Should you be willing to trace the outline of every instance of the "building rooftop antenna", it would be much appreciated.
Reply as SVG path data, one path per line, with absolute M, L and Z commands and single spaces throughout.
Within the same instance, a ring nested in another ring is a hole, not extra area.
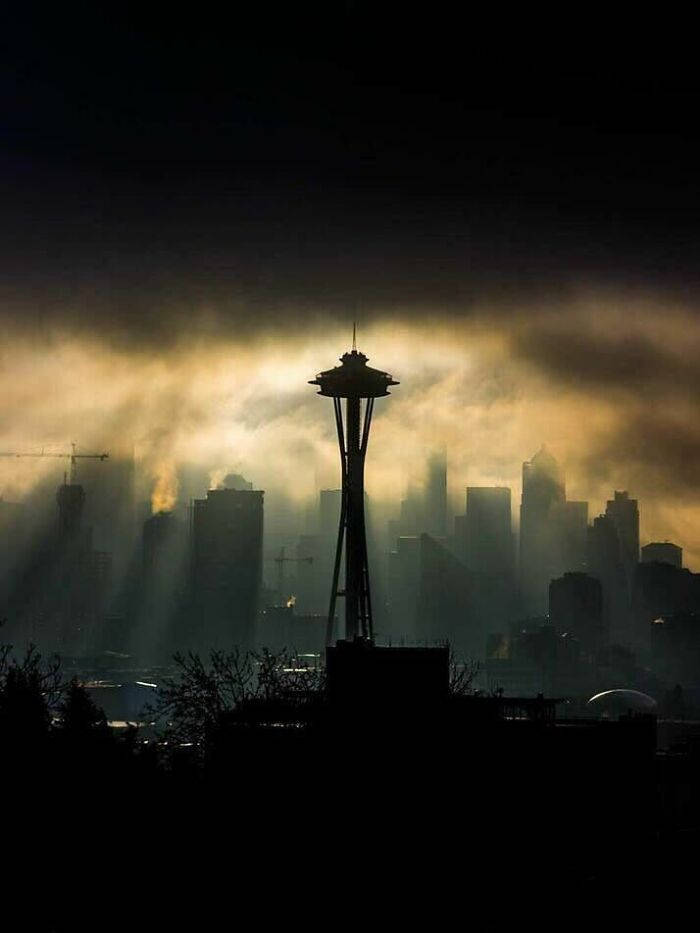
M 357 352 L 356 333 L 356 322 L 353 322 L 353 333 L 352 348 L 353 352 Z

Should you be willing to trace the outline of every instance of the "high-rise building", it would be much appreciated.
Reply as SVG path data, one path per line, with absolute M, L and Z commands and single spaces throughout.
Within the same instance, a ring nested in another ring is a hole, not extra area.
M 65 548 L 73 546 L 89 546 L 87 538 L 90 534 L 90 529 L 83 527 L 83 514 L 85 499 L 85 493 L 82 485 L 64 483 L 57 489 L 56 498 L 58 506 L 58 534 L 60 545 Z
M 419 531 L 427 533 L 436 538 L 444 538 L 447 533 L 447 476 L 446 455 L 443 450 L 430 455 L 427 466 L 427 479 L 425 488 L 423 526 Z
M 549 581 L 561 573 L 561 561 L 558 525 L 554 513 L 566 502 L 564 474 L 558 463 L 544 445 L 531 461 L 523 462 L 520 526 L 519 570 L 521 599 L 524 612 L 529 615 L 543 614 L 547 610 Z
M 64 482 L 57 490 L 58 518 L 57 533 L 53 547 L 42 558 L 37 602 L 32 598 L 33 611 L 45 621 L 41 635 L 42 642 L 67 656 L 91 654 L 104 648 L 102 628 L 112 572 L 111 555 L 107 552 L 94 550 L 92 546 L 92 528 L 84 523 L 85 492 L 81 484 Z
M 395 641 L 416 639 L 419 635 L 417 628 L 417 608 L 420 588 L 421 542 L 420 536 L 400 536 L 396 539 L 395 547 L 388 556 L 388 608 L 389 612 L 388 631 L 383 634 Z
M 551 623 L 559 634 L 566 634 L 574 636 L 584 649 L 591 651 L 602 646 L 605 640 L 605 628 L 603 616 L 603 596 L 602 585 L 599 579 L 584 573 L 576 572 L 567 572 L 562 576 L 551 581 L 549 587 L 549 615 Z
M 410 487 L 407 491 L 405 496 L 400 503 L 400 513 L 398 523 L 400 536 L 414 536 L 420 533 L 424 523 L 424 502 L 416 488 Z
M 640 562 L 636 569 L 633 591 L 632 607 L 634 622 L 633 630 L 635 647 L 642 652 L 648 651 L 655 620 L 679 613 L 691 612 L 695 613 L 700 612 L 700 574 L 695 574 L 666 562 Z
M 502 617 L 495 599 L 495 588 L 483 589 L 482 583 L 490 579 L 470 572 L 448 549 L 443 543 L 424 533 L 419 540 L 419 588 L 417 621 L 416 625 L 417 637 L 435 643 L 448 642 L 459 659 L 481 660 L 485 653 L 487 637 L 495 615 L 500 625 Z
M 627 491 L 614 491 L 614 500 L 608 500 L 605 514 L 611 519 L 617 530 L 620 548 L 620 555 L 624 569 L 628 590 L 630 595 L 636 566 L 639 560 L 639 513 L 637 500 L 630 499 Z
M 338 533 L 338 524 L 341 512 L 342 494 L 342 489 L 322 489 L 319 495 L 319 531 L 322 537 L 332 540 L 334 543 Z
M 192 601 L 198 629 L 195 640 L 202 647 L 227 647 L 252 645 L 262 576 L 263 513 L 263 492 L 231 489 L 208 490 L 206 499 L 194 500 L 192 515 Z
M 451 547 L 454 554 L 466 567 L 467 559 L 467 515 L 454 515 L 454 530 L 452 538 Z
M 466 495 L 465 550 L 465 563 L 468 570 L 477 573 L 508 577 L 512 575 L 514 558 L 511 522 L 511 490 L 506 487 L 467 487 Z
M 628 588 L 620 541 L 616 524 L 608 514 L 596 517 L 589 529 L 588 552 L 588 565 L 589 573 L 600 581 L 602 586 L 603 604 L 603 620 L 611 641 L 615 643 L 629 643 L 631 638 L 630 596 Z
M 121 453 L 113 451 L 108 460 L 86 458 L 80 461 L 77 471 L 78 481 L 85 491 L 84 522 L 92 529 L 93 543 L 96 549 L 113 553 L 115 579 L 122 577 L 137 546 L 139 529 L 137 523 L 135 492 L 135 468 L 133 450 L 128 450 Z
M 161 511 L 148 518 L 143 524 L 142 539 L 142 566 L 139 578 L 137 612 L 134 629 L 131 635 L 131 650 L 148 662 L 161 661 L 170 657 L 176 649 L 187 647 L 183 642 L 180 630 L 186 592 L 187 540 L 185 524 L 171 512 Z
M 670 542 L 653 542 L 646 545 L 641 548 L 641 563 L 663 563 L 672 565 L 678 569 L 682 569 L 682 548 Z
M 557 502 L 552 506 L 551 517 L 555 547 L 555 560 L 560 569 L 559 573 L 581 571 L 585 570 L 587 559 L 588 510 L 588 502 L 567 500 L 563 502 Z

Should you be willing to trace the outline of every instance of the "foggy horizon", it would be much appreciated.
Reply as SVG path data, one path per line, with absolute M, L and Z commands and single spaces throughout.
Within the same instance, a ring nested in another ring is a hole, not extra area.
M 4 345 L 0 386 L 7 400 L 2 419 L 3 449 L 10 451 L 67 450 L 73 440 L 81 451 L 109 451 L 113 458 L 133 447 L 139 474 L 139 497 L 154 499 L 154 509 L 172 507 L 177 501 L 177 471 L 186 464 L 208 474 L 210 489 L 227 472 L 240 472 L 270 494 L 266 500 L 273 508 L 276 496 L 302 505 L 340 482 L 332 416 L 307 383 L 319 370 L 334 364 L 350 343 L 352 321 L 358 319 L 358 344 L 376 366 L 392 371 L 401 383 L 376 409 L 367 483 L 368 494 L 387 509 L 396 508 L 411 484 L 420 483 L 428 451 L 443 446 L 447 451 L 449 495 L 456 512 L 464 511 L 464 488 L 469 485 L 504 485 L 512 488 L 516 524 L 522 465 L 545 443 L 566 469 L 568 499 L 589 500 L 589 519 L 600 512 L 615 489 L 625 489 L 640 500 L 642 540 L 671 540 L 683 546 L 689 568 L 698 566 L 700 538 L 692 528 L 700 506 L 700 488 L 693 469 L 694 452 L 700 441 L 688 426 L 700 403 L 693 363 L 697 341 L 692 310 L 668 303 L 661 314 L 648 295 L 617 298 L 599 293 L 568 304 L 516 309 L 473 307 L 463 316 L 425 312 L 426 322 L 350 309 L 347 326 L 305 326 L 303 336 L 263 327 L 242 342 L 222 335 L 189 337 L 185 327 L 167 348 L 116 348 L 96 333 L 89 342 L 67 332 L 44 332 L 41 346 L 19 335 Z M 60 475 L 54 461 L 0 459 L 0 487 L 5 500 L 22 500 L 42 475 Z M 628 331 L 630 313 L 636 318 L 634 332 Z

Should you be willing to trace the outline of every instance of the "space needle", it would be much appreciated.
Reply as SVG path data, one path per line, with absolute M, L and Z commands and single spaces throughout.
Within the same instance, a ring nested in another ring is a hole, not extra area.
M 375 398 L 389 395 L 388 387 L 400 384 L 389 374 L 367 366 L 368 357 L 357 350 L 355 328 L 353 328 L 353 347 L 340 358 L 341 365 L 320 373 L 309 384 L 320 386 L 318 394 L 333 399 L 341 463 L 342 489 L 339 525 L 327 627 L 327 645 L 332 639 L 337 596 L 345 597 L 345 632 L 348 642 L 360 638 L 373 642 L 373 626 L 364 509 L 364 467 Z M 345 584 L 343 590 L 339 590 L 339 575 L 344 543 L 345 547 Z M 345 398 L 345 420 L 341 407 Z

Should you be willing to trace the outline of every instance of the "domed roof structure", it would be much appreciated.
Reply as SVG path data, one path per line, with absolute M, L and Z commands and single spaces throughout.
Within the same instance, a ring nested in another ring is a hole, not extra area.
M 652 714 L 656 712 L 658 708 L 657 701 L 645 693 L 632 689 L 612 689 L 597 694 L 588 700 L 587 706 L 600 715 L 623 715 L 627 713 Z

